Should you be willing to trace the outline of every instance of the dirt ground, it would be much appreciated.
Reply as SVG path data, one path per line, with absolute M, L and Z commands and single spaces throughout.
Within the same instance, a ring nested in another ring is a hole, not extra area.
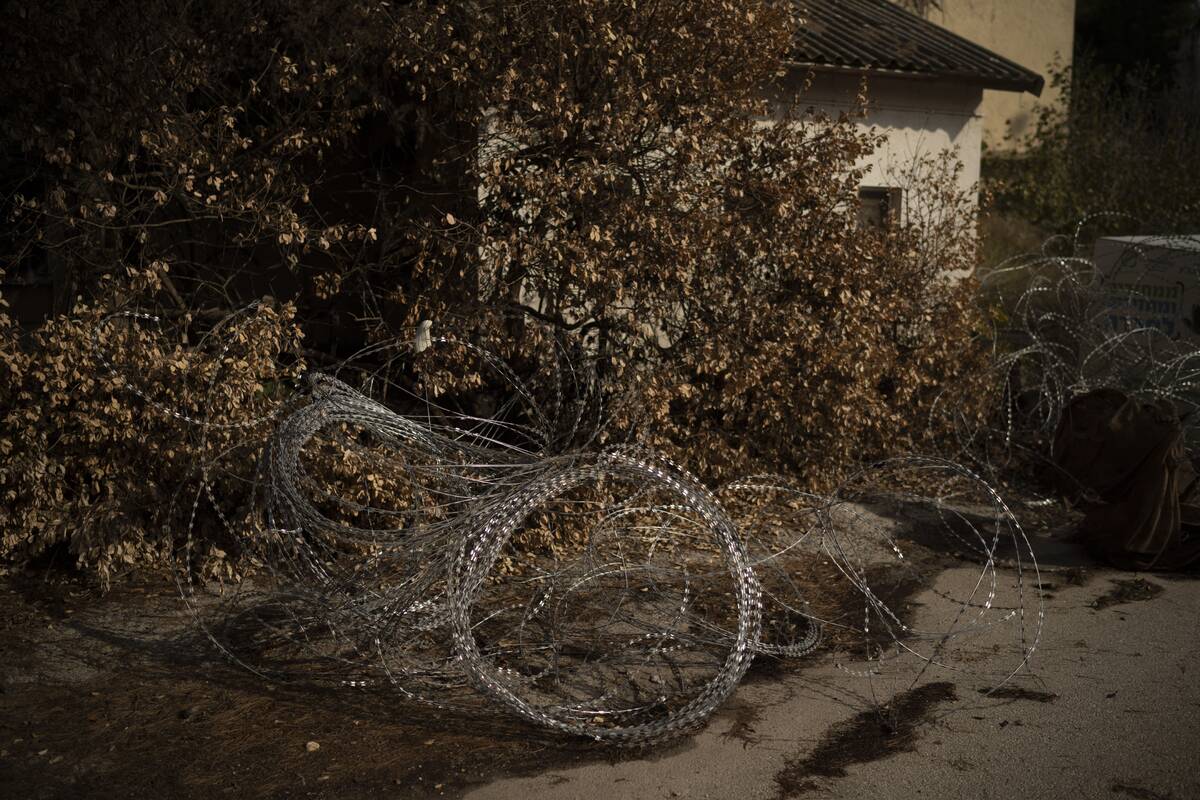
M 649 752 L 600 746 L 545 733 L 480 704 L 456 713 L 411 702 L 386 689 L 353 688 L 306 681 L 271 682 L 227 662 L 197 630 L 168 575 L 102 592 L 62 573 L 32 571 L 9 579 L 0 591 L 0 648 L 7 654 L 0 675 L 0 797 L 140 797 L 339 798 L 456 796 L 498 777 L 539 773 L 577 765 L 661 757 L 688 745 L 685 741 Z M 796 667 L 762 659 L 745 679 L 748 683 L 773 682 Z M 880 579 L 876 588 L 893 601 L 916 587 Z M 729 713 L 747 720 L 748 708 L 736 706 Z
M 1200 582 L 1183 578 L 1116 574 L 1093 565 L 1070 543 L 1043 536 L 1050 654 L 1038 682 L 1011 684 L 992 696 L 966 681 L 933 676 L 880 701 L 835 668 L 834 646 L 794 666 L 762 661 L 734 696 L 700 733 L 654 751 L 618 750 L 550 735 L 483 708 L 456 714 L 404 701 L 392 692 L 262 679 L 225 662 L 196 632 L 171 580 L 164 576 L 102 592 L 56 570 L 33 570 L 6 579 L 0 594 L 0 797 L 10 798 L 364 798 L 461 797 L 723 797 L 735 790 L 743 797 L 854 796 L 877 780 L 888 780 L 892 797 L 994 795 L 953 785 L 957 774 L 993 782 L 1000 776 L 985 758 L 946 756 L 944 790 L 924 779 L 910 786 L 903 765 L 947 740 L 946 726 L 967 723 L 961 739 L 1012 753 L 1045 750 L 1031 728 L 1040 723 L 1051 733 L 1058 719 L 1075 739 L 1093 725 L 1070 705 L 1086 677 L 1064 664 L 1103 663 L 1105 650 L 1083 640 L 1128 633 L 1137 608 L 1151 609 L 1138 625 L 1139 637 L 1187 637 L 1185 655 L 1200 646 Z M 1101 779 L 1105 796 L 1176 800 L 1200 796 L 1200 783 L 1161 765 L 1155 775 Z M 1148 685 L 1128 675 L 1145 694 L 1138 712 L 1153 715 L 1156 703 L 1173 702 L 1178 714 L 1200 715 L 1200 691 L 1184 660 L 1176 685 Z M 1184 748 L 1179 755 L 1193 765 L 1200 748 L 1200 730 L 1184 716 L 1172 723 L 1172 741 L 1128 746 Z M 892 601 L 914 598 L 921 587 L 894 586 Z M 1142 662 L 1131 657 L 1104 670 L 1136 670 Z M 1170 608 L 1171 627 L 1156 622 L 1155 607 Z M 946 580 L 954 580 L 954 561 L 946 559 Z
M 166 578 L 100 593 L 62 575 L 21 574 L 0 591 L 0 649 L 5 653 L 0 694 L 0 796 L 16 798 L 137 798 L 284 797 L 325 798 L 454 796 L 492 777 L 628 755 L 552 738 L 487 711 L 458 716 L 396 698 L 395 693 L 316 684 L 270 682 L 225 662 L 195 630 L 172 582 Z

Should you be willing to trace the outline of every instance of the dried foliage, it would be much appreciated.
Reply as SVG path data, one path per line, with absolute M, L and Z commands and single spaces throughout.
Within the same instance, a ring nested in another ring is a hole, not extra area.
M 597 361 L 612 434 L 667 447 L 707 477 L 724 477 L 749 468 L 784 469 L 815 485 L 828 485 L 852 462 L 909 447 L 927 432 L 928 409 L 951 381 L 969 399 L 978 356 L 969 282 L 943 279 L 973 267 L 970 204 L 937 169 L 917 176 L 942 195 L 947 212 L 878 234 L 855 229 L 856 161 L 876 145 L 850 118 L 828 119 L 770 105 L 796 25 L 791 2 L 710 0 L 679 4 L 609 0 L 405 3 L 259 0 L 188 5 L 75 0 L 62 4 L 9 3 L 0 13 L 8 37 L 0 77 L 0 170 L 7 221 L 2 240 L 9 277 L 40 271 L 55 275 L 54 319 L 26 335 L 5 321 L 1 490 L 4 557 L 21 560 L 58 541 L 100 572 L 165 547 L 162 502 L 197 460 L 233 444 L 232 434 L 200 436 L 114 384 L 92 351 L 91 330 L 106 313 L 127 309 L 155 311 L 171 321 L 160 341 L 109 324 L 101 342 L 153 398 L 231 422 L 259 415 L 306 365 L 399 334 L 423 319 L 495 348 L 519 369 L 534 371 L 554 339 Z M 430 390 L 487 393 L 486 377 L 465 366 L 423 377 Z M 213 319 L 271 295 L 238 325 L 206 336 Z
M 0 552 L 10 559 L 25 560 L 60 542 L 68 542 L 79 564 L 107 580 L 117 565 L 161 558 L 172 539 L 161 535 L 161 527 L 176 521 L 167 516 L 168 501 L 199 468 L 226 454 L 246 433 L 238 424 L 266 415 L 276 405 L 278 386 L 295 375 L 280 363 L 280 354 L 295 347 L 298 331 L 290 322 L 292 309 L 262 307 L 234 328 L 192 348 L 182 348 L 148 332 L 114 322 L 103 324 L 97 308 L 78 305 L 72 317 L 58 317 L 38 329 L 24 348 L 8 317 L 0 315 L 4 345 L 0 358 L 5 378 L 0 383 Z M 216 415 L 235 427 L 203 432 L 202 436 L 176 418 L 150 407 L 131 390 L 196 416 Z M 205 524 L 204 559 L 210 568 L 228 573 L 233 564 L 225 555 L 236 548 L 215 524 Z M 213 485 L 236 502 L 244 502 L 249 492 L 237 481 L 217 477 Z M 110 358 L 129 381 L 120 380 L 96 363 L 93 348 Z M 245 453 L 233 457 L 245 462 Z

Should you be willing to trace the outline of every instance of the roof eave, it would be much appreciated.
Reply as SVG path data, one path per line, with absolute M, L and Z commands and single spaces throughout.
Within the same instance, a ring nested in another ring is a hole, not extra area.
M 855 67 L 789 60 L 785 62 L 788 67 L 800 68 L 823 72 L 860 75 L 881 75 L 916 80 L 953 80 L 981 88 L 1002 91 L 1027 92 L 1036 97 L 1040 97 L 1045 87 L 1045 77 L 1031 73 L 1025 78 L 1005 78 L 981 75 L 974 73 L 957 73 L 950 71 L 928 72 L 872 67 Z

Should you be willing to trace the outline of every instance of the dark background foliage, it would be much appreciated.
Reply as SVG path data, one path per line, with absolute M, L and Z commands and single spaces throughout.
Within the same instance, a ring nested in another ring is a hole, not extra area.
M 997 240 L 987 249 L 999 258 L 1054 234 L 1071 234 L 1083 219 L 1104 214 L 1098 231 L 1110 234 L 1193 234 L 1200 226 L 1200 87 L 1194 65 L 1186 66 L 1189 51 L 1200 39 L 1200 5 L 1191 0 L 1150 0 L 1144 3 L 1126 3 L 1113 0 L 1078 0 L 1074 66 L 1055 70 L 1049 78 L 1064 91 L 1062 105 L 1041 106 L 1029 131 L 1012 142 L 1017 151 L 989 156 L 984 165 L 985 184 L 995 196 L 998 215 L 988 225 Z

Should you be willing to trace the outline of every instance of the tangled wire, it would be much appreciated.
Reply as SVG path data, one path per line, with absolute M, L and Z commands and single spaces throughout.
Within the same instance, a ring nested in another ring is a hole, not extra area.
M 655 742 L 697 728 L 733 692 L 756 658 L 800 659 L 828 639 L 852 672 L 872 679 L 890 660 L 916 657 L 923 667 L 952 666 L 951 644 L 967 636 L 996 636 L 1014 646 L 1017 662 L 1002 680 L 1026 665 L 1037 644 L 1042 618 L 1032 551 L 1018 522 L 994 490 L 968 469 L 941 459 L 901 458 L 862 472 L 829 498 L 807 494 L 782 477 L 758 475 L 712 492 L 677 463 L 637 445 L 595 446 L 594 383 L 573 364 L 553 368 L 574 391 L 542 401 L 498 357 L 468 342 L 430 336 L 426 325 L 414 339 L 377 346 L 336 369 L 308 375 L 304 387 L 258 424 L 270 431 L 263 441 L 248 433 L 244 445 L 260 451 L 251 500 L 234 514 L 214 491 L 220 459 L 200 465 L 178 572 L 183 593 L 213 641 L 235 661 L 262 675 L 327 674 L 344 685 L 391 685 L 408 698 L 453 708 L 480 698 L 549 730 L 625 745 Z M 404 383 L 402 363 L 442 353 L 468 354 L 509 388 L 502 402 L 477 414 Z M 195 577 L 192 528 L 205 497 L 259 571 L 217 593 Z M 935 585 L 947 550 L 979 562 L 979 575 L 958 588 Z M 907 601 L 915 591 L 928 591 L 944 613 L 915 620 Z M 203 435 L 224 423 L 171 410 L 148 396 L 152 406 L 189 423 Z M 918 497 L 906 489 L 941 485 L 938 498 Z
M 996 292 L 1010 311 L 996 338 L 1001 348 L 994 362 L 1005 394 L 1003 405 L 1007 415 L 1002 440 L 1011 444 L 1019 432 L 1039 434 L 1042 440 L 1052 437 L 1069 402 L 1076 397 L 1101 388 L 1120 390 L 1133 396 L 1170 402 L 1187 424 L 1189 445 L 1196 446 L 1195 412 L 1200 409 L 1200 349 L 1195 340 L 1194 314 L 1183 309 L 1175 271 L 1147 256 L 1147 251 L 1183 245 L 1196 249 L 1195 237 L 1154 237 L 1147 242 L 1113 240 L 1120 249 L 1103 264 L 1097 264 L 1083 235 L 1094 218 L 1081 221 L 1073 238 L 1057 237 L 1047 242 L 1040 253 L 1016 257 L 992 270 L 983 280 L 983 290 Z M 1015 297 L 1003 297 L 1002 285 L 1015 275 Z M 1164 301 L 1164 290 L 1169 290 L 1172 301 Z
M 991 271 L 985 290 L 1021 275 L 995 340 L 999 425 L 963 429 L 961 456 L 975 468 L 939 458 L 905 457 L 866 468 L 828 496 L 811 495 L 782 476 L 752 476 L 711 491 L 683 467 L 638 445 L 600 446 L 603 415 L 595 376 L 569 347 L 542 366 L 551 378 L 532 387 L 486 348 L 450 337 L 432 337 L 427 322 L 409 339 L 376 345 L 307 380 L 266 415 L 229 423 L 208 412 L 182 411 L 126 382 L 153 409 L 186 423 L 203 440 L 221 433 L 220 453 L 198 465 L 179 560 L 180 588 L 213 642 L 236 662 L 262 675 L 326 676 L 338 684 L 391 686 L 409 699 L 455 709 L 484 702 L 557 732 L 623 745 L 655 742 L 696 728 L 733 692 L 755 660 L 803 658 L 825 642 L 841 667 L 874 682 L 895 661 L 916 659 L 919 677 L 932 668 L 962 669 L 964 643 L 1009 647 L 1016 660 L 997 676 L 1002 682 L 1026 666 L 1038 643 L 1043 618 L 1036 561 L 1021 526 L 995 488 L 994 452 L 1024 448 L 1041 456 L 1074 397 L 1108 387 L 1176 405 L 1194 444 L 1200 348 L 1131 313 L 1153 306 L 1160 294 L 1152 268 L 1098 269 L 1077 239 Z M 197 578 L 194 530 L 200 502 L 209 502 L 254 572 L 220 591 Z M 465 357 L 493 378 L 485 403 L 442 395 L 419 375 L 460 371 Z M 234 451 L 255 453 L 256 474 L 236 475 L 224 464 Z M 975 563 L 978 572 L 945 580 L 945 569 Z M 158 323 L 149 315 L 125 314 L 121 325 Z M 250 487 L 236 503 L 214 487 Z M 249 315 L 236 315 L 216 327 L 235 331 Z M 230 430 L 245 433 L 230 446 Z

